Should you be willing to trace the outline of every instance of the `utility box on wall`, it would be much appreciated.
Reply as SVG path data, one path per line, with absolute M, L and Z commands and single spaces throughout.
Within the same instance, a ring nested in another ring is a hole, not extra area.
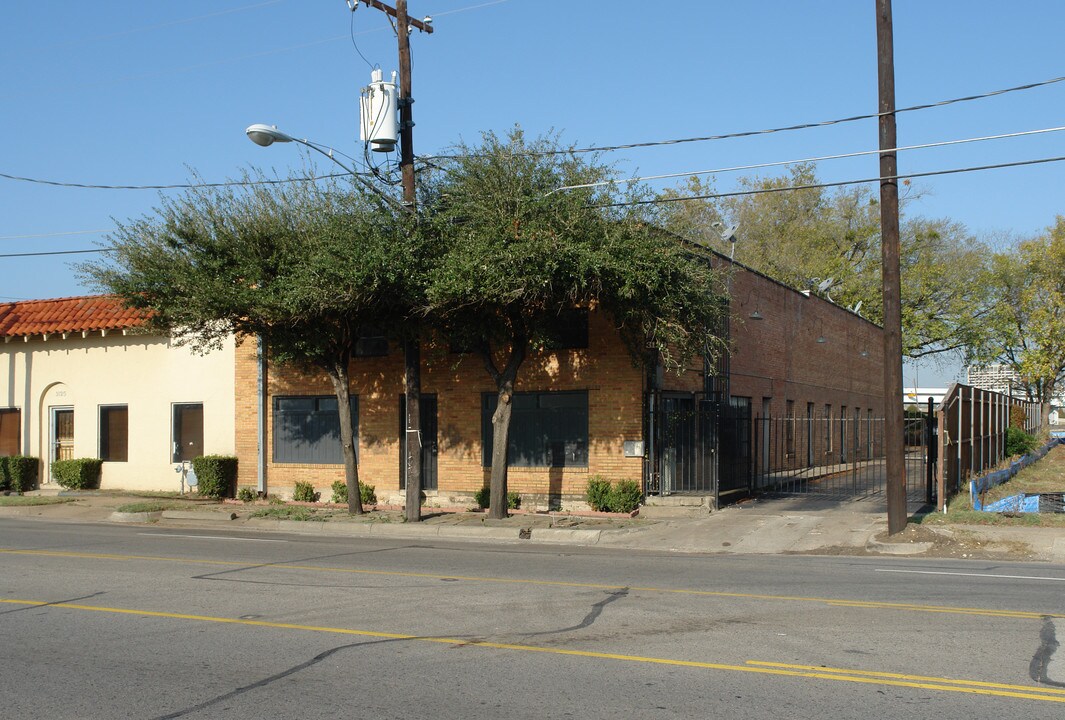
M 640 440 L 626 440 L 624 443 L 624 457 L 643 457 L 645 452 L 644 441 Z

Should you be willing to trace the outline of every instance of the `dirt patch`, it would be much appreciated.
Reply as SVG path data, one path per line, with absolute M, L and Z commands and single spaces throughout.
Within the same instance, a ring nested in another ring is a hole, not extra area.
M 1020 541 L 991 539 L 971 531 L 957 528 L 931 527 L 910 522 L 903 531 L 893 536 L 883 532 L 874 539 L 881 543 L 911 545 L 919 543 L 928 543 L 932 546 L 918 555 L 926 557 L 936 557 L 966 559 L 1031 560 L 1038 559 L 1029 544 Z

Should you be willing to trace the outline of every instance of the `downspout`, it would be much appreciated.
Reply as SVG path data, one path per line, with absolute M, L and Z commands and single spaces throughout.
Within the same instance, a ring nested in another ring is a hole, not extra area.
M 257 490 L 260 497 L 264 496 L 266 492 L 266 466 L 267 424 L 266 420 L 267 402 L 266 382 L 267 378 L 267 361 L 264 341 L 261 335 L 256 335 L 257 352 L 256 356 L 257 364 Z

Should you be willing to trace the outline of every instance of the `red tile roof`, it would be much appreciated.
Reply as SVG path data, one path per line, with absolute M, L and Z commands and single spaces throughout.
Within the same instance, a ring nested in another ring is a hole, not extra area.
M 128 308 L 117 298 L 112 296 L 99 295 L 92 296 L 0 303 L 0 337 L 11 337 L 72 332 L 131 329 L 143 325 L 147 316 L 145 312 Z

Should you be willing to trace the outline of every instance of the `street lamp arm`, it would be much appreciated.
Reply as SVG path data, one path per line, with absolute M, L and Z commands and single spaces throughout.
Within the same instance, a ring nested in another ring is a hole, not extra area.
M 337 159 L 332 148 L 325 150 L 318 144 L 308 140 L 297 138 L 280 131 L 274 126 L 258 123 L 250 126 L 245 130 L 246 134 L 252 142 L 265 148 L 276 142 L 294 142 L 302 145 L 328 158 L 347 172 L 365 188 L 377 194 L 387 201 L 393 208 L 406 211 L 410 209 L 393 198 L 384 193 L 365 178 L 358 172 Z

